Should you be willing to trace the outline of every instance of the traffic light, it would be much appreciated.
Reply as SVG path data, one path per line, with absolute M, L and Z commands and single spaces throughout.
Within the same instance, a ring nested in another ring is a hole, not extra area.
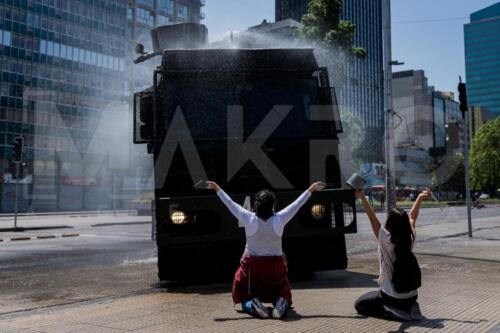
M 466 88 L 466 84 L 462 82 L 460 82 L 458 86 L 459 98 L 460 105 L 460 109 L 462 112 L 466 112 L 468 111 L 467 96 Z
M 21 161 L 22 158 L 24 141 L 23 137 L 19 136 L 18 136 L 14 138 L 12 143 L 13 147 L 12 152 L 12 160 L 15 161 Z
M 10 161 L 8 170 L 11 175 L 12 179 L 21 179 L 21 181 L 24 177 L 24 171 L 25 163 L 15 163 L 14 161 Z M 19 166 L 16 165 L 20 164 L 19 165 Z M 19 170 L 16 169 L 19 168 Z

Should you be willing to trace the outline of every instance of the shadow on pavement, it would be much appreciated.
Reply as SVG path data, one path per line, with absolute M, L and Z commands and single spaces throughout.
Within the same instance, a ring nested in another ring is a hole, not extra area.
M 302 314 L 296 312 L 292 307 L 291 309 L 289 309 L 287 314 L 283 321 L 287 322 L 298 321 L 296 320 L 307 319 L 329 318 L 333 318 L 354 319 L 365 319 L 368 318 L 363 316 L 357 315 L 352 316 L 330 315 L 323 314 L 313 315 L 300 315 Z
M 292 281 L 292 289 L 311 289 L 334 288 L 360 288 L 369 287 L 378 288 L 377 279 L 379 275 L 342 270 L 331 271 L 319 272 L 315 274 L 313 279 L 306 281 Z
M 439 318 L 431 319 L 427 318 L 421 321 L 407 322 L 402 323 L 398 330 L 394 331 L 389 331 L 389 333 L 402 333 L 407 332 L 406 330 L 412 327 L 416 327 L 436 329 L 443 329 L 445 326 L 445 322 L 449 321 L 470 324 L 478 324 L 487 320 L 470 321 L 464 320 L 459 320 L 447 318 Z
M 290 278 L 292 290 L 309 289 L 349 288 L 361 288 L 368 287 L 379 288 L 376 280 L 378 275 L 341 270 L 320 272 L 303 276 L 299 279 Z M 198 278 L 194 276 L 188 279 L 173 281 L 162 281 L 151 285 L 151 288 L 160 292 L 192 293 L 196 293 L 204 295 L 210 295 L 231 292 L 231 288 L 232 280 L 221 280 L 220 278 L 207 276 Z
M 292 308 L 288 310 L 286 316 L 281 321 L 287 322 L 291 322 L 300 320 L 305 319 L 331 318 L 355 319 L 366 319 L 367 317 L 362 316 L 358 315 L 352 316 L 327 315 L 322 314 L 314 315 L 302 315 L 298 313 Z M 259 320 L 259 319 L 246 314 L 244 317 L 220 318 L 214 318 L 214 321 L 219 322 L 233 321 L 242 320 L 248 320 L 250 319 Z M 241 310 L 237 310 L 238 313 L 243 314 L 245 313 Z

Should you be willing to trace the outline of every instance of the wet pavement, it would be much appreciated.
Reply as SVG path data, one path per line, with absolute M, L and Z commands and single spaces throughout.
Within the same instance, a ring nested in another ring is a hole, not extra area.
M 284 332 L 333 332 L 439 331 L 488 332 L 500 324 L 500 244 L 500 207 L 489 207 L 483 210 L 474 212 L 474 239 L 461 235 L 466 230 L 465 211 L 456 210 L 456 218 L 448 212 L 448 219 L 440 209 L 424 209 L 419 217 L 418 240 L 415 251 L 418 255 L 424 276 L 419 298 L 426 321 L 404 324 L 360 317 L 351 306 L 358 295 L 376 288 L 377 264 L 373 237 L 367 220 L 360 214 L 359 233 L 348 236 L 348 249 L 351 254 L 348 270 L 317 273 L 314 279 L 293 282 L 295 307 L 284 321 L 256 320 L 236 311 L 232 304 L 227 283 L 205 286 L 164 289 L 157 285 L 154 248 L 147 219 L 129 216 L 107 217 L 82 217 L 70 223 L 68 218 L 52 222 L 72 226 L 72 232 L 78 232 L 80 236 L 71 238 L 38 239 L 21 242 L 3 241 L 0 245 L 0 332 L 251 332 L 255 331 Z M 0 238 L 8 238 L 7 233 L 0 233 Z

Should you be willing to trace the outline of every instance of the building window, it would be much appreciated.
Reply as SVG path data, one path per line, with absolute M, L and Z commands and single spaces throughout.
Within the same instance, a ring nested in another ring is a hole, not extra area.
M 137 8 L 136 15 L 136 17 L 137 21 L 148 25 L 153 25 L 153 16 L 151 12 L 147 10 L 141 8 Z
M 6 46 L 11 46 L 12 41 L 11 32 L 9 31 L 0 30 L 0 44 L 2 44 Z
M 172 23 L 169 17 L 161 15 L 157 15 L 157 25 L 160 26 L 164 25 L 168 25 Z
M 128 19 L 132 20 L 133 18 L 133 9 L 129 7 L 127 9 L 127 19 Z
M 177 14 L 178 18 L 183 19 L 188 19 L 188 6 L 181 4 L 177 4 Z
M 445 120 L 446 118 L 444 100 L 438 98 L 434 98 L 434 112 L 433 116 L 434 120 L 434 147 L 445 147 L 446 145 Z
M 136 3 L 139 4 L 145 5 L 151 7 L 153 7 L 154 4 L 152 3 L 155 1 L 151 0 L 136 0 Z
M 158 0 L 158 4 L 157 5 L 159 10 L 165 11 L 170 14 L 174 14 L 174 5 L 173 0 Z

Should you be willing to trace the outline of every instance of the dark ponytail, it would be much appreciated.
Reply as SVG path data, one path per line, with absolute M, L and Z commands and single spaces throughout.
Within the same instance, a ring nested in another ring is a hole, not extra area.
M 403 209 L 395 208 L 389 212 L 386 224 L 386 229 L 391 233 L 390 241 L 394 244 L 395 256 L 395 261 L 393 262 L 392 283 L 396 292 L 400 293 L 404 293 L 416 290 L 421 286 L 421 271 L 417 259 L 412 251 L 412 247 L 415 237 L 407 214 Z
M 264 220 L 266 220 L 272 216 L 273 216 L 274 212 L 275 197 L 273 193 L 268 190 L 263 190 L 255 193 L 254 208 L 255 212 L 258 217 Z
M 395 248 L 395 253 L 397 257 L 405 254 L 411 251 L 414 240 L 414 236 L 409 219 L 407 213 L 403 210 L 399 208 L 394 208 L 389 212 L 386 224 L 386 228 L 391 234 L 390 241 L 394 244 Z

